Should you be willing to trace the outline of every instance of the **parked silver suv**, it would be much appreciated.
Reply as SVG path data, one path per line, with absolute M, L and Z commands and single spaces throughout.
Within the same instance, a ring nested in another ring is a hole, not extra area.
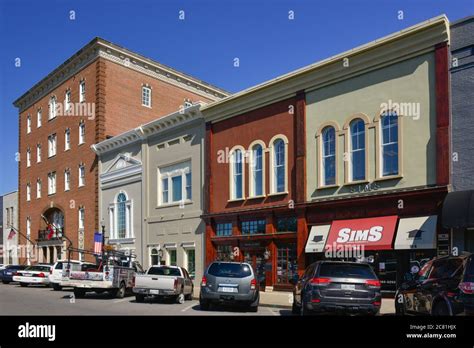
M 255 274 L 250 264 L 246 263 L 228 262 L 221 262 L 217 261 L 210 264 L 206 270 L 202 279 L 200 293 L 200 306 L 204 311 L 209 309 L 210 304 L 238 304 L 247 306 L 251 312 L 257 312 L 259 303 L 259 291 Z

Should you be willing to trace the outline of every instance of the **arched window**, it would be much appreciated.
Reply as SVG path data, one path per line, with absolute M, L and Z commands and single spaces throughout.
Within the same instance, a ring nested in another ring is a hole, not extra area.
M 365 122 L 359 118 L 354 120 L 350 124 L 350 155 L 351 153 L 350 161 L 351 169 L 350 171 L 351 181 L 365 180 L 366 176 L 366 162 L 365 127 Z
M 273 193 L 285 192 L 286 188 L 286 177 L 285 173 L 286 163 L 286 158 L 285 143 L 283 139 L 276 139 L 273 144 Z
M 259 196 L 263 195 L 263 148 L 261 144 L 257 144 L 253 146 L 252 151 L 251 172 L 251 178 L 252 182 L 251 189 L 251 196 Z
M 126 238 L 127 227 L 126 206 L 126 201 L 127 199 L 124 193 L 120 193 L 117 197 L 117 234 L 118 238 Z
M 336 140 L 335 131 L 334 127 L 329 126 L 324 128 L 322 132 L 322 185 L 325 186 L 331 185 L 335 185 L 336 181 Z
M 241 150 L 238 149 L 233 152 L 231 164 L 232 168 L 232 199 L 243 199 L 243 158 Z
M 398 117 L 396 113 L 392 112 L 388 112 L 381 116 L 381 140 L 382 170 L 382 176 L 398 175 L 399 171 L 398 164 L 399 163 L 398 136 Z
M 151 266 L 159 265 L 159 256 L 158 249 L 156 248 L 152 248 L 150 253 L 151 259 Z

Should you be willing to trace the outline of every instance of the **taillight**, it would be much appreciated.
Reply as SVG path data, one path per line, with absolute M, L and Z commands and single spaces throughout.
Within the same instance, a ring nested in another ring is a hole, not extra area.
M 44 278 L 45 276 L 45 274 L 43 273 L 39 273 L 37 276 L 37 277 Z
M 459 284 L 459 289 L 465 294 L 473 294 L 474 292 L 474 283 L 472 282 L 463 282 Z
M 381 306 L 381 302 L 379 301 L 374 301 L 373 304 L 375 306 Z
M 207 280 L 205 276 L 202 277 L 201 286 L 205 286 L 203 287 L 207 286 Z
M 319 299 L 311 299 L 311 302 L 314 303 L 319 303 L 322 301 Z
M 250 288 L 251 290 L 255 290 L 256 289 L 256 285 L 257 285 L 256 279 L 252 279 L 250 283 Z
M 310 282 L 311 284 L 316 285 L 327 285 L 332 281 L 328 278 L 313 278 Z
M 381 287 L 381 284 L 379 280 L 367 280 L 366 283 L 369 287 Z

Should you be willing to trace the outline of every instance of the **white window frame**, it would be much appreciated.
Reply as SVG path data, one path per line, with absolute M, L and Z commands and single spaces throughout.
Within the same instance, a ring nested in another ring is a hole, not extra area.
M 41 144 L 37 144 L 36 151 L 37 149 L 37 163 L 40 163 L 42 159 L 41 157 L 42 155 L 41 148 L 42 150 Z
M 266 162 L 265 159 L 266 147 L 264 141 L 258 140 L 251 143 L 249 147 L 249 159 L 250 157 L 249 164 L 249 198 L 262 197 L 266 195 L 266 170 L 265 166 Z M 262 178 L 262 193 L 258 195 L 256 194 L 255 165 L 255 159 L 254 148 L 257 146 L 261 146 L 262 150 L 262 168 L 261 172 Z
M 65 93 L 64 105 L 64 109 L 67 113 L 70 110 L 71 106 L 71 90 L 69 89 L 67 89 Z
M 48 136 L 48 158 L 55 156 L 57 152 L 57 138 L 56 133 L 55 133 Z
M 245 171 L 246 153 L 245 149 L 241 146 L 236 146 L 231 149 L 229 159 L 230 159 L 229 164 L 229 177 L 230 199 L 231 201 L 238 200 L 244 200 L 246 196 L 245 193 Z M 241 188 L 242 194 L 241 198 L 236 196 L 236 192 L 235 175 L 235 157 L 236 151 L 240 151 L 242 157 L 241 159 L 242 163 L 241 167 L 242 167 L 242 186 Z
M 84 164 L 80 164 L 79 167 L 78 186 L 81 187 L 85 186 L 85 166 Z
M 79 125 L 79 145 L 84 144 L 85 142 L 85 122 L 83 121 L 81 121 Z
M 110 232 L 111 239 L 118 240 L 123 239 L 121 240 L 135 238 L 133 224 L 133 201 L 125 191 L 121 190 L 115 195 L 113 202 L 109 204 L 108 210 L 109 214 L 109 218 Z M 120 194 L 124 194 L 126 198 L 125 202 L 125 227 L 126 229 L 125 238 L 119 238 L 118 233 L 118 197 Z
M 64 172 L 64 185 L 65 191 L 69 191 L 70 189 L 70 170 L 68 169 L 67 168 Z
M 152 95 L 152 91 L 151 87 L 147 86 L 142 86 L 142 106 L 149 107 L 150 109 L 152 105 L 151 101 Z M 146 103 L 147 99 L 148 97 L 148 103 Z
M 55 96 L 51 96 L 50 98 L 49 105 L 49 109 L 48 120 L 51 120 L 57 117 L 57 101 Z
M 56 193 L 56 172 L 52 172 L 48 173 L 48 195 L 52 195 Z
M 31 184 L 28 182 L 26 186 L 26 201 L 31 201 Z
M 37 193 L 36 197 L 37 199 L 41 198 L 41 194 L 42 184 L 40 179 L 37 179 L 37 186 L 36 184 Z
M 32 130 L 31 127 L 32 129 L 31 124 L 31 115 L 27 115 L 27 134 L 30 134 Z
M 361 117 L 356 117 L 350 121 L 348 127 L 348 137 L 349 151 L 348 170 L 349 182 L 365 181 L 367 177 L 367 131 L 365 122 Z M 354 150 L 353 143 L 353 137 L 352 126 L 354 122 L 362 122 L 364 125 L 363 135 L 364 141 L 364 145 L 363 149 Z M 364 158 L 364 178 L 355 180 L 354 175 L 353 155 L 357 152 L 363 152 Z
M 270 194 L 273 195 L 288 194 L 288 160 L 289 162 L 288 153 L 288 140 L 286 136 L 282 134 L 278 134 L 271 139 L 269 145 L 270 143 Z M 284 154 L 285 158 L 284 165 L 284 186 L 283 191 L 277 191 L 276 187 L 277 183 L 277 174 L 275 164 L 276 157 L 275 156 L 275 144 L 278 140 L 282 140 L 284 145 Z
M 85 80 L 81 80 L 79 84 L 79 102 L 85 102 Z
M 41 108 L 37 110 L 37 128 L 40 128 L 42 125 L 42 110 Z
M 80 207 L 78 210 L 78 229 L 80 230 L 84 230 L 85 226 L 85 209 L 84 207 Z
M 65 131 L 65 149 L 64 149 L 65 151 L 70 150 L 71 146 L 70 145 L 70 130 L 68 127 Z
M 31 149 L 29 148 L 27 148 L 26 155 L 26 166 L 29 167 L 31 166 Z
M 173 165 L 163 166 L 158 169 L 158 205 L 161 206 L 174 205 L 184 203 L 188 203 L 192 202 L 192 198 L 187 197 L 187 192 L 186 187 L 187 185 L 186 174 L 192 173 L 191 168 L 191 160 L 187 160 Z M 177 201 L 173 201 L 173 190 L 172 179 L 175 177 L 181 177 L 181 200 Z M 168 183 L 168 201 L 164 203 L 163 196 L 163 182 L 165 179 Z M 191 180 L 191 197 L 193 188 L 192 185 L 192 177 Z

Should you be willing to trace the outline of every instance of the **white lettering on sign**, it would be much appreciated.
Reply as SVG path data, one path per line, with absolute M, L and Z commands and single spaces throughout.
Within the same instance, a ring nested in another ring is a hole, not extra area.
M 337 243 L 356 242 L 364 241 L 373 242 L 379 241 L 382 237 L 383 227 L 381 226 L 374 226 L 369 229 L 363 230 L 352 230 L 349 228 L 342 228 L 338 233 Z

